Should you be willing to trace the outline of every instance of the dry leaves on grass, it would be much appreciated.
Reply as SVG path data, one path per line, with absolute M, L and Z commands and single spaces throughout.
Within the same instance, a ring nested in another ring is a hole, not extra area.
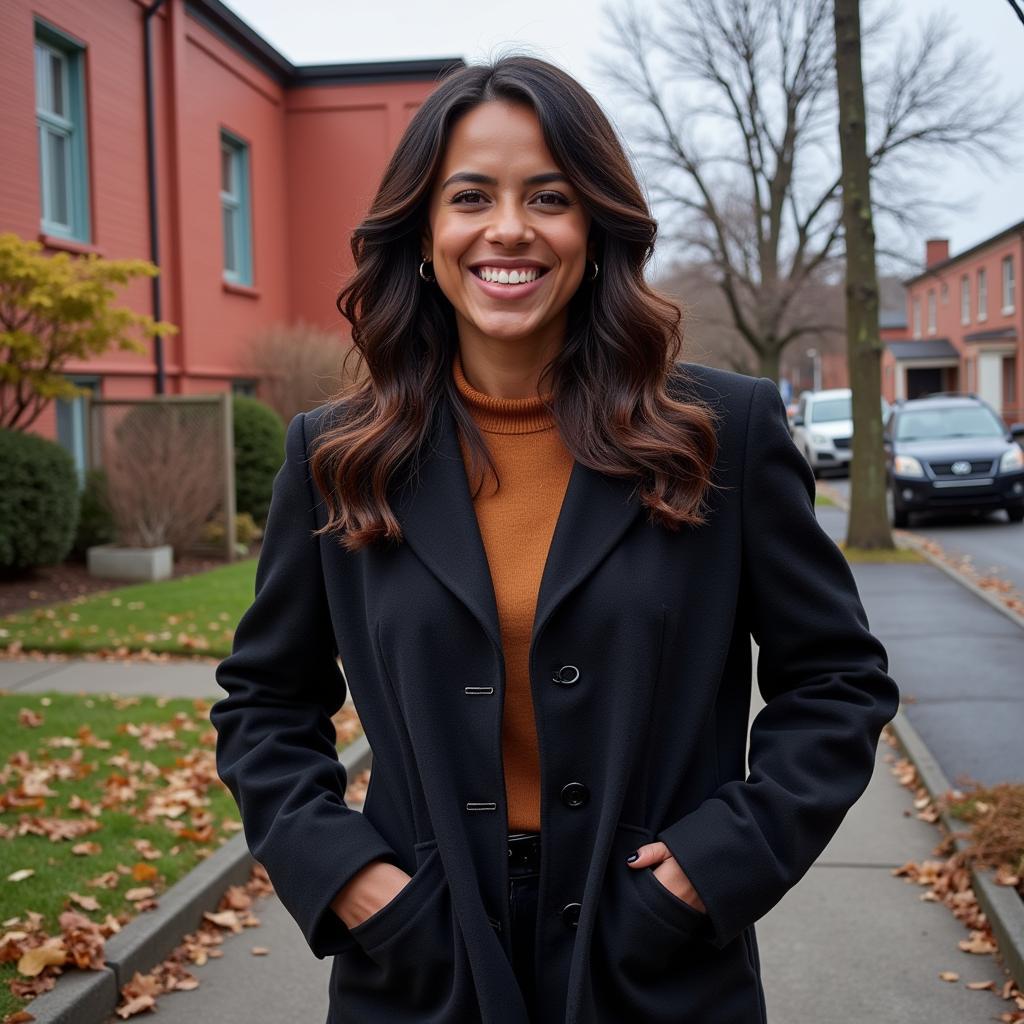
M 128 877 L 134 884 L 123 892 L 133 911 L 94 922 L 86 913 L 101 910 L 96 896 L 71 890 L 66 900 L 76 907 L 59 914 L 60 935 L 48 935 L 42 926 L 43 915 L 31 911 L 3 922 L 6 931 L 0 936 L 0 962 L 16 962 L 19 974 L 8 983 L 13 995 L 32 999 L 52 988 L 58 975 L 69 969 L 94 970 L 104 968 L 104 942 L 137 914 L 158 907 L 159 872 L 151 862 L 180 849 L 177 841 L 190 841 L 205 851 L 218 834 L 208 807 L 208 788 L 223 785 L 216 772 L 213 731 L 208 722 L 208 702 L 198 701 L 195 706 L 200 721 L 182 712 L 161 723 L 125 723 L 120 731 L 134 738 L 145 752 L 168 744 L 181 751 L 170 767 L 160 767 L 144 756 L 136 758 L 121 750 L 102 761 L 110 773 L 103 778 L 101 799 L 93 802 L 74 794 L 62 809 L 76 813 L 74 818 L 45 813 L 49 801 L 61 795 L 51 784 L 96 773 L 97 764 L 86 757 L 86 750 L 108 750 L 112 746 L 84 725 L 72 736 L 52 737 L 45 746 L 71 749 L 67 757 L 34 760 L 25 749 L 17 752 L 0 769 L 0 812 L 20 811 L 17 820 L 0 826 L 0 840 L 35 835 L 55 841 L 76 840 L 70 851 L 78 857 L 96 856 L 103 850 L 102 841 L 79 838 L 102 829 L 102 814 L 111 809 L 129 813 L 142 824 L 160 824 L 173 834 L 176 844 L 164 851 L 144 836 L 131 841 L 139 860 L 93 876 L 83 883 L 93 889 L 117 890 Z M 227 932 L 234 934 L 260 923 L 250 910 L 254 897 L 274 891 L 263 868 L 257 864 L 246 887 L 232 886 L 196 932 L 189 935 L 168 959 L 145 975 L 137 974 L 122 989 L 123 1002 L 117 1011 L 123 1018 L 152 1009 L 161 992 L 192 989 L 199 984 L 185 966 L 205 963 Z M 361 726 L 352 706 L 341 708 L 333 720 L 340 742 L 349 742 L 361 734 Z M 369 776 L 368 769 L 352 779 L 345 797 L 351 804 L 362 803 Z M 36 729 L 46 717 L 34 709 L 22 709 L 18 722 L 24 729 Z M 13 884 L 34 877 L 35 869 L 26 866 L 8 873 L 7 881 Z M 140 703 L 137 697 L 121 697 L 113 702 L 119 709 Z M 239 821 L 220 822 L 221 833 L 242 829 Z M 267 947 L 255 946 L 252 955 L 268 955 Z

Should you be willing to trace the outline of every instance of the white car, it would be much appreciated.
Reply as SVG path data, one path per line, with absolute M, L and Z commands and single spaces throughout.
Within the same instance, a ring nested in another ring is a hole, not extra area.
M 827 467 L 839 468 L 848 467 L 852 456 L 853 423 L 852 418 L 852 393 L 850 387 L 816 391 L 801 392 L 791 427 L 794 442 L 803 453 L 815 474 Z M 881 416 L 883 421 L 890 407 L 883 397 L 881 403 Z

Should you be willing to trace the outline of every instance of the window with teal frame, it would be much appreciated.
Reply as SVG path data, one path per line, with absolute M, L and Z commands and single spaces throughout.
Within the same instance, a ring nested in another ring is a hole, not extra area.
M 41 201 L 41 230 L 46 233 L 88 243 L 90 238 L 88 171 L 85 107 L 84 45 L 37 18 L 35 25 L 35 89 Z
M 220 143 L 221 192 L 223 243 L 223 277 L 228 282 L 251 286 L 253 282 L 252 264 L 249 147 L 245 142 L 222 129 Z
M 80 488 L 84 487 L 85 475 L 89 466 L 88 449 L 89 433 L 87 396 L 80 395 L 70 399 L 60 398 L 56 399 L 57 442 L 71 454 L 74 461 Z M 68 375 L 68 379 L 77 386 L 87 388 L 91 395 L 99 398 L 101 385 L 99 375 Z

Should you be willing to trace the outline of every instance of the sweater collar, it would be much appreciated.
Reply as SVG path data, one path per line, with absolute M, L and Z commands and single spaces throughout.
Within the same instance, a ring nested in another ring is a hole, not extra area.
M 458 392 L 470 414 L 479 428 L 487 433 L 510 434 L 524 434 L 549 429 L 555 425 L 553 414 L 545 407 L 543 398 L 539 395 L 520 398 L 503 398 L 490 395 L 476 389 L 465 377 L 458 350 L 455 351 L 452 363 L 453 378 Z

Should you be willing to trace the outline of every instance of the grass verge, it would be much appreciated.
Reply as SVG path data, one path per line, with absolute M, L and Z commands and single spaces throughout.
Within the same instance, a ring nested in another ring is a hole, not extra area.
M 183 655 L 198 654 L 222 658 L 230 654 L 235 625 L 253 600 L 257 559 L 250 558 L 206 572 L 170 580 L 124 586 L 0 619 L 0 651 L 32 650 L 71 654 L 110 652 L 123 653 L 147 651 Z
M 11 958 L 0 963 L 0 1020 L 46 988 L 55 970 L 51 967 L 33 977 L 18 970 L 22 957 L 49 936 L 57 938 L 69 950 L 86 942 L 99 942 L 113 932 L 112 919 L 122 925 L 151 906 L 160 895 L 241 828 L 235 800 L 215 772 L 215 731 L 207 718 L 212 700 L 51 693 L 0 693 L 0 741 L 5 787 L 0 819 L 0 945 Z M 334 719 L 340 747 L 348 744 L 362 732 L 353 710 L 344 708 Z M 69 910 L 89 920 L 63 929 L 59 915 Z

